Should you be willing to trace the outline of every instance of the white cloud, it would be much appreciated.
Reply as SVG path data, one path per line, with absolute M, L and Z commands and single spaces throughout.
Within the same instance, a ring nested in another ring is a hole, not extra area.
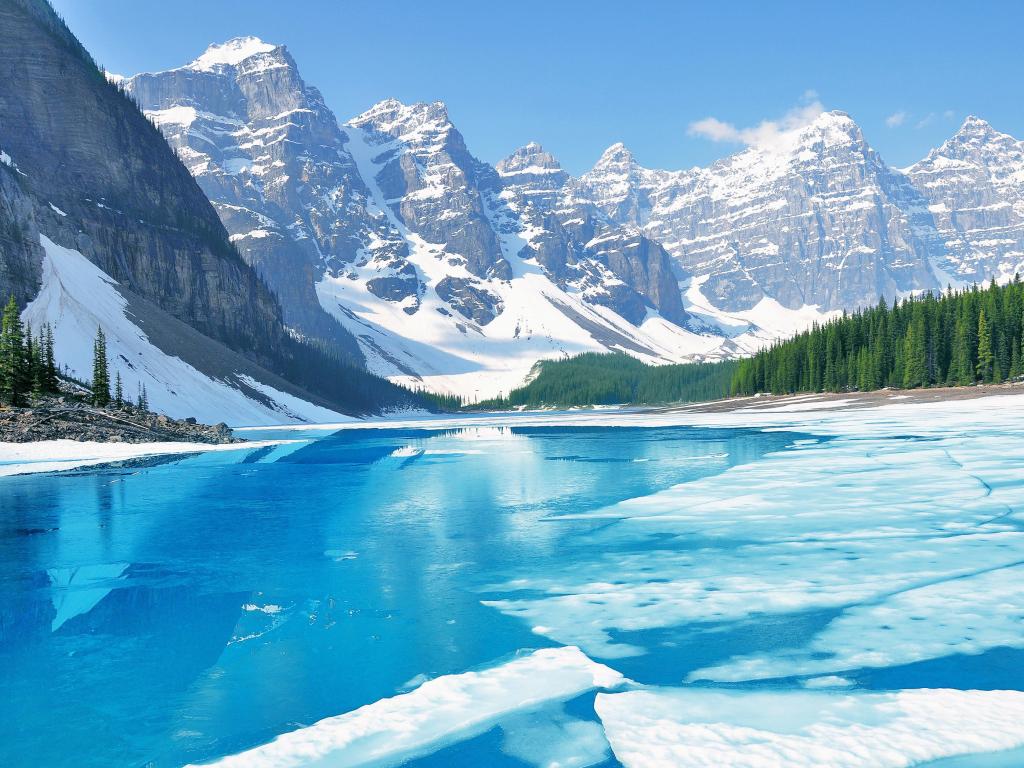
M 935 118 L 935 113 L 931 112 L 917 122 L 915 128 L 920 129 L 926 127 L 932 123 Z
M 710 116 L 691 123 L 688 129 L 689 135 L 702 137 L 717 142 L 741 143 L 749 146 L 770 147 L 777 146 L 785 135 L 808 125 L 814 121 L 824 110 L 822 103 L 817 99 L 814 91 L 807 91 L 804 99 L 810 101 L 794 108 L 777 120 L 765 120 L 755 126 L 742 128 Z
M 905 111 L 901 110 L 892 114 L 885 118 L 886 125 L 891 128 L 903 125 L 909 115 Z

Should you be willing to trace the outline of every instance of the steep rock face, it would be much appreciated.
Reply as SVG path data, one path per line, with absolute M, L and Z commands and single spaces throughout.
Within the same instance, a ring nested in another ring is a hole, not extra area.
M 511 271 L 484 210 L 479 189 L 494 185 L 494 170 L 474 158 L 467 149 L 463 138 L 450 121 L 445 106 L 440 102 L 405 105 L 394 99 L 387 99 L 350 121 L 349 126 L 363 130 L 375 153 L 374 161 L 380 167 L 375 180 L 403 225 L 429 242 L 441 244 L 476 277 L 510 279 Z
M 344 146 L 345 137 L 318 91 L 303 82 L 287 49 L 252 38 L 240 38 L 212 47 L 188 66 L 166 72 L 139 74 L 127 80 L 125 86 L 159 127 L 212 201 L 244 258 L 254 266 L 280 298 L 288 325 L 301 334 L 328 342 L 349 357 L 362 359 L 354 338 L 320 307 L 313 285 L 324 273 L 360 258 L 360 249 L 372 237 L 379 245 L 374 254 L 385 282 L 394 280 L 391 271 L 401 272 L 404 243 L 380 220 L 366 214 L 366 191 Z
M 12 157 L 0 146 L 0 255 L 0 297 L 14 296 L 23 307 L 37 291 L 41 280 L 41 262 L 43 256 L 35 214 L 35 206 L 27 190 L 20 171 Z M 58 215 L 54 210 L 51 215 Z
M 580 291 L 588 302 L 608 307 L 635 325 L 642 324 L 649 308 L 677 325 L 683 326 L 690 320 L 683 307 L 677 278 L 669 256 L 661 246 L 648 239 L 634 226 L 617 224 L 589 200 L 573 194 L 570 179 L 554 157 L 535 141 L 515 151 L 496 166 L 501 182 L 499 198 L 511 209 L 505 217 L 515 219 L 509 226 L 520 231 L 528 243 L 521 256 L 536 259 L 560 286 Z
M 440 103 L 405 105 L 392 99 L 381 103 L 346 124 L 347 148 L 371 194 L 366 206 L 373 216 L 383 211 L 409 247 L 408 264 L 420 287 L 417 297 L 404 297 L 390 284 L 376 291 L 358 262 L 342 275 L 326 277 L 317 287 L 322 303 L 357 334 L 374 369 L 391 376 L 430 378 L 434 385 L 480 395 L 498 392 L 520 381 L 537 358 L 585 349 L 626 349 L 649 360 L 675 359 L 716 349 L 722 340 L 698 337 L 682 327 L 687 319 L 668 255 L 636 230 L 617 226 L 589 203 L 565 199 L 567 176 L 553 157 L 536 144 L 526 146 L 494 168 L 474 159 Z M 367 293 L 387 300 L 378 304 L 367 300 Z
M 855 123 L 842 112 L 823 113 L 811 125 L 782 137 L 776 146 L 751 148 L 704 169 L 675 172 L 653 171 L 640 167 L 623 146 L 612 146 L 594 169 L 579 181 L 579 194 L 589 198 L 614 220 L 641 225 L 645 234 L 663 245 L 684 268 L 700 278 L 703 294 L 721 309 L 742 311 L 770 296 L 791 310 L 813 304 L 823 310 L 858 307 L 907 292 L 939 287 L 930 264 L 944 252 L 925 201 L 902 174 L 889 168 L 869 146 Z
M 45 3 L 34 0 L 13 0 L 0 6 L 0 78 L 19 87 L 5 88 L 0 101 L 1 145 L 23 175 L 19 176 L 40 217 L 47 217 L 46 230 L 52 239 L 80 251 L 112 277 L 177 318 L 241 351 L 266 359 L 281 334 L 279 310 L 272 296 L 231 248 L 220 221 L 192 177 L 174 157 L 163 138 L 116 88 L 109 84 L 78 43 Z M 45 212 L 51 204 L 65 215 Z
M 968 282 L 983 281 L 992 277 L 1008 279 L 1024 268 L 1024 143 L 994 129 L 984 120 L 972 116 L 967 118 L 957 133 L 925 158 L 905 171 L 913 183 L 925 196 L 948 253 L 938 266 L 953 280 Z
M 23 317 L 35 327 L 44 322 L 53 325 L 60 359 L 75 375 L 88 378 L 91 341 L 100 326 L 107 333 L 111 370 L 128 383 L 147 387 L 153 403 L 181 416 L 223 410 L 237 418 L 264 422 L 337 416 L 339 412 L 365 413 L 417 400 L 403 391 L 294 338 L 285 325 L 277 299 L 230 242 L 216 211 L 158 130 L 119 86 L 113 85 L 44 0 L 11 0 L 0 4 L 0 76 L 13 85 L 0 91 L 0 289 L 15 293 L 24 306 Z

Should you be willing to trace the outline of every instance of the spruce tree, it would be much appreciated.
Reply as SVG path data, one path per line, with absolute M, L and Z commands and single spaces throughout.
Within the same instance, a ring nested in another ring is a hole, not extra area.
M 54 348 L 54 338 L 52 328 L 48 323 L 45 328 L 43 360 L 43 390 L 51 394 L 57 394 L 59 391 L 59 380 Z
M 110 404 L 110 385 L 105 337 L 102 328 L 98 328 L 94 346 L 93 375 L 92 382 L 93 404 L 99 407 L 104 407 Z
M 992 348 L 992 342 L 985 309 L 982 308 L 979 315 L 978 328 L 978 359 L 976 370 L 978 377 L 985 383 L 990 383 L 993 379 L 995 358 Z
M 43 393 L 42 356 L 43 351 L 42 336 L 33 338 L 31 326 L 26 325 L 25 334 L 25 359 L 27 367 L 27 376 L 29 389 L 34 399 L 38 399 Z
M 124 405 L 124 398 L 122 382 L 120 371 L 117 371 L 115 377 L 114 395 L 113 396 L 115 406 L 121 409 Z
M 16 301 L 12 294 L 0 318 L 0 401 L 16 407 L 23 405 L 29 388 L 22 326 Z

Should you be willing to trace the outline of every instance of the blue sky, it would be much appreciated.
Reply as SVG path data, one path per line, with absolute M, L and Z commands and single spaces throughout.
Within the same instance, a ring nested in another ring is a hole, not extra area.
M 895 167 L 909 164 L 949 136 L 967 114 L 978 114 L 1000 130 L 1024 139 L 1024 65 L 1019 32 L 1024 26 L 1024 3 L 1018 2 L 708 2 L 488 2 L 301 0 L 54 0 L 54 5 L 101 64 L 122 75 L 169 68 L 192 61 L 210 43 L 245 34 L 288 45 L 306 81 L 317 86 L 342 121 L 390 95 L 405 101 L 443 100 L 474 155 L 493 163 L 527 140 L 539 140 L 574 174 L 589 168 L 608 144 L 623 140 L 646 166 L 672 168 L 705 164 L 741 148 L 751 129 L 766 121 L 796 122 L 819 107 L 849 111 L 884 158 Z

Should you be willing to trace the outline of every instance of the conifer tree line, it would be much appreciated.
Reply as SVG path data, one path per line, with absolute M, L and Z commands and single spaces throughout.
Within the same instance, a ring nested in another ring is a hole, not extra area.
M 1024 376 L 1024 286 L 1018 276 L 1006 286 L 998 286 L 993 280 L 987 288 L 972 287 L 936 295 L 930 293 L 888 305 L 883 299 L 875 307 L 847 314 L 776 344 L 740 362 L 731 380 L 730 395 L 748 395 L 762 392 L 772 393 L 866 391 L 887 387 L 900 388 L 972 385 L 976 383 L 1000 383 Z
M 46 394 L 55 394 L 59 391 L 57 366 L 54 355 L 54 342 L 52 330 L 49 325 L 40 328 L 37 334 L 33 334 L 32 328 L 22 325 L 16 300 L 12 295 L 4 308 L 0 322 L 0 404 L 18 407 L 26 406 L 34 399 Z
M 638 404 L 657 404 L 675 402 L 692 402 L 719 398 L 727 395 L 736 362 L 679 364 L 652 366 L 624 353 L 584 353 L 559 360 L 546 360 L 538 363 L 533 380 L 525 386 L 512 390 L 507 396 L 483 401 L 467 407 L 478 409 L 519 407 L 605 405 L 629 403 Z

